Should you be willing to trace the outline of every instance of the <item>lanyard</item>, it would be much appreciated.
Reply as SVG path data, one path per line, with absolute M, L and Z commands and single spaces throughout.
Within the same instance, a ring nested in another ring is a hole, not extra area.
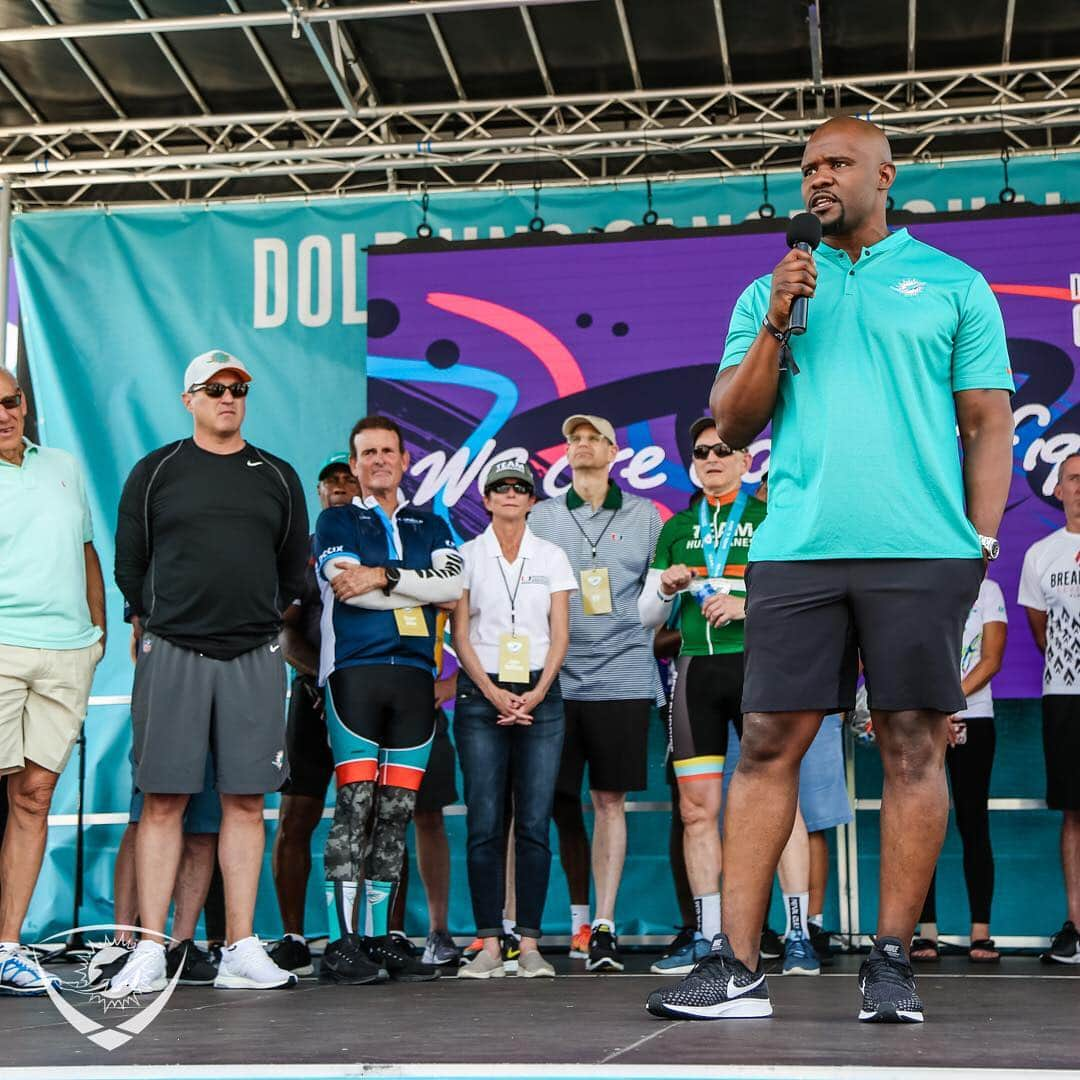
M 750 496 L 750 487 L 744 484 L 732 504 L 727 518 L 718 538 L 714 534 L 709 513 L 708 497 L 703 495 L 699 507 L 699 533 L 708 574 L 710 578 L 721 577 L 726 566 L 729 552 L 734 539 L 735 532 L 742 517 Z
M 512 636 L 516 637 L 516 598 L 521 584 L 526 558 L 522 556 L 516 583 L 512 593 L 507 578 L 502 566 L 503 560 L 501 554 L 497 559 L 497 564 L 507 596 L 510 602 L 511 618 L 511 630 Z
M 568 514 L 591 549 L 591 558 L 595 561 L 597 554 L 598 547 L 604 535 L 610 526 L 619 509 L 618 506 L 613 510 L 607 521 L 598 534 L 595 540 L 590 538 L 583 527 L 569 507 L 567 505 L 566 509 Z

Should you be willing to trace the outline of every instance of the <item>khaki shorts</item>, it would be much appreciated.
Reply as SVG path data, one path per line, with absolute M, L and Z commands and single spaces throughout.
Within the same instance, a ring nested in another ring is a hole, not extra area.
M 28 760 L 55 773 L 62 772 L 78 736 L 86 713 L 91 685 L 96 667 L 104 652 L 101 640 L 81 649 L 59 650 L 27 648 L 0 644 L 0 775 L 20 771 Z

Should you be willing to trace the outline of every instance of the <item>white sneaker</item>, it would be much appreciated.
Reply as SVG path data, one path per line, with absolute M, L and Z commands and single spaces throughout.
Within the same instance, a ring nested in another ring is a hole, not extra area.
M 270 959 L 257 936 L 253 935 L 223 949 L 214 987 L 218 989 L 248 989 L 265 990 L 295 986 L 299 980 L 297 975 L 281 968 Z
M 118 999 L 133 995 L 161 992 L 167 986 L 165 950 L 160 944 L 150 941 L 140 941 L 119 972 L 110 979 L 108 988 L 101 992 L 105 998 Z
M 7 946 L 0 949 L 0 994 L 12 996 L 41 996 L 47 992 L 46 985 L 51 984 L 55 989 L 60 989 L 60 980 L 57 976 L 46 973 L 23 949 Z

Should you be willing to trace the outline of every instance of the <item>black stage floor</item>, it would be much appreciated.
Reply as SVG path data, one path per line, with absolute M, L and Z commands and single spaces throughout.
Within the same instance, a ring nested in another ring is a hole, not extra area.
M 0 1001 L 0 1077 L 222 1076 L 597 1077 L 907 1075 L 918 1069 L 946 1070 L 949 1078 L 977 1068 L 980 1076 L 1016 1075 L 1023 1070 L 1080 1070 L 1080 967 L 1048 966 L 1033 958 L 1007 958 L 993 968 L 955 958 L 919 968 L 919 985 L 928 1012 L 925 1025 L 886 1026 L 857 1023 L 859 999 L 855 977 L 860 957 L 844 956 L 819 977 L 772 977 L 769 985 L 776 1015 L 766 1020 L 671 1022 L 651 1018 L 643 1008 L 648 991 L 666 980 L 647 973 L 655 955 L 631 955 L 625 974 L 587 975 L 581 962 L 552 957 L 561 976 L 553 980 L 505 979 L 483 983 L 445 978 L 430 984 L 336 987 L 307 978 L 294 990 L 258 993 L 180 987 L 154 1022 L 120 1048 L 106 1052 L 72 1028 L 47 998 Z M 79 1012 L 110 1028 L 135 1016 L 82 999 Z

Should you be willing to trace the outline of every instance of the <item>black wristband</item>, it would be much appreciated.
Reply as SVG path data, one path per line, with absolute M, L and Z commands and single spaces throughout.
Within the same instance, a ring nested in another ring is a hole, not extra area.
M 782 331 L 777 328 L 771 323 L 766 315 L 763 320 L 762 324 L 766 331 L 778 341 L 782 346 L 786 345 L 790 336 L 790 331 Z

